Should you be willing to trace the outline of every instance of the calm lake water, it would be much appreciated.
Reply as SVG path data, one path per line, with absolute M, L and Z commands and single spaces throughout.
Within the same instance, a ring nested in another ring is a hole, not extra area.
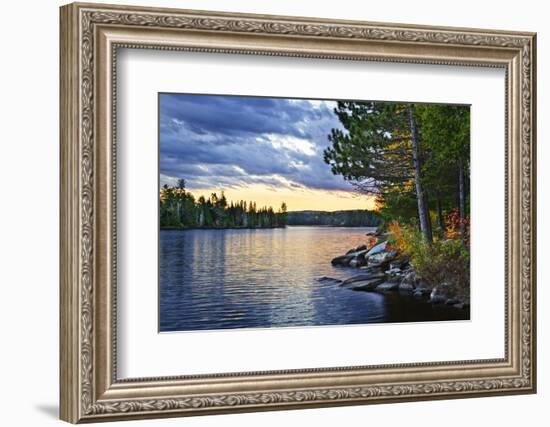
M 354 291 L 330 284 L 322 284 L 317 279 L 326 276 L 343 279 L 358 273 L 356 269 L 331 266 L 331 259 L 365 242 L 365 233 L 374 229 L 368 228 L 311 227 L 290 226 L 283 229 L 168 230 L 160 230 L 160 332 L 215 329 L 355 324 L 371 323 L 466 319 L 467 312 L 444 306 L 437 306 L 405 296 Z

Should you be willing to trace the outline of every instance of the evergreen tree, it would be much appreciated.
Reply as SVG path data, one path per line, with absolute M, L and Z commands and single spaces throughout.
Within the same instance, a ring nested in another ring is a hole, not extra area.
M 332 129 L 328 139 L 333 145 L 324 151 L 324 159 L 334 174 L 339 174 L 357 186 L 361 191 L 371 194 L 376 194 L 383 198 L 387 193 L 411 193 L 411 181 L 414 182 L 414 190 L 417 202 L 417 212 L 424 238 L 428 241 L 432 241 L 430 216 L 428 210 L 427 195 L 424 191 L 422 179 L 422 160 L 416 126 L 416 117 L 413 104 L 389 103 L 370 101 L 359 102 L 339 101 L 334 112 L 346 130 Z
M 464 220 L 468 215 L 470 112 L 467 106 L 424 104 L 395 103 L 367 101 L 363 102 L 337 102 L 336 114 L 345 130 L 333 129 L 328 137 L 332 145 L 324 151 L 324 161 L 330 165 L 333 173 L 341 175 L 364 192 L 377 196 L 377 203 L 382 217 L 408 222 L 413 219 L 417 220 L 425 240 L 432 241 L 431 210 L 442 234 L 444 227 L 444 219 L 456 206 L 460 214 L 460 220 Z
M 272 207 L 264 207 L 257 209 L 255 202 L 246 203 L 246 201 L 228 202 L 223 190 L 219 196 L 213 192 L 208 199 L 201 195 L 196 201 L 193 195 L 185 190 L 185 183 L 184 179 L 179 179 L 174 187 L 164 185 L 160 190 L 160 227 L 189 228 L 218 228 L 241 227 L 281 227 L 286 225 L 286 204 L 283 204 L 279 212 L 275 213 Z

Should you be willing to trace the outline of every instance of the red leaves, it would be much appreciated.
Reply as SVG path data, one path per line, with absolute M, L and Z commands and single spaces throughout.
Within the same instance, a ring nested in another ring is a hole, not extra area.
M 454 210 L 449 213 L 446 217 L 445 222 L 446 225 L 445 236 L 446 239 L 452 239 L 456 240 L 462 238 L 466 247 L 469 247 L 470 231 L 470 219 L 469 215 L 464 218 L 460 217 L 459 211 L 456 207 Z

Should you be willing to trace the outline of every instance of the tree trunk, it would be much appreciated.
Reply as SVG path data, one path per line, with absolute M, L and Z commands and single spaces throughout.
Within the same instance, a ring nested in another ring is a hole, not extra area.
M 421 231 L 426 241 L 432 243 L 432 236 L 431 223 L 427 206 L 426 196 L 422 186 L 421 177 L 421 168 L 419 156 L 418 143 L 416 130 L 416 126 L 412 104 L 408 104 L 408 110 L 411 134 L 413 159 L 415 174 L 416 195 L 417 197 L 418 211 Z
M 462 161 L 460 161 L 458 167 L 458 172 L 459 194 L 459 215 L 462 220 L 465 216 L 465 195 L 464 172 L 464 167 Z
M 464 171 L 464 166 L 462 161 L 459 161 L 458 170 L 459 192 L 459 215 L 461 220 L 460 229 L 462 238 L 464 238 L 464 226 L 462 221 L 465 217 L 465 194 Z

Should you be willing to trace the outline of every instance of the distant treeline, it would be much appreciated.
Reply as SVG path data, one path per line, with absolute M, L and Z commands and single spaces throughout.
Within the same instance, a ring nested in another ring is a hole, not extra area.
M 218 196 L 215 192 L 207 199 L 202 196 L 197 199 L 190 193 L 185 190 L 185 182 L 182 178 L 175 187 L 163 186 L 160 191 L 160 226 L 167 228 L 171 227 L 176 228 L 263 228 L 284 227 L 287 223 L 287 208 L 284 202 L 276 213 L 272 207 L 257 207 L 255 202 L 240 201 L 236 203 L 228 202 L 223 192 Z
M 288 213 L 288 225 L 299 225 L 308 226 L 312 225 L 335 226 L 364 226 L 373 227 L 377 226 L 380 222 L 379 216 L 376 212 L 367 210 L 345 210 L 341 211 L 328 212 L 324 211 L 297 211 Z

